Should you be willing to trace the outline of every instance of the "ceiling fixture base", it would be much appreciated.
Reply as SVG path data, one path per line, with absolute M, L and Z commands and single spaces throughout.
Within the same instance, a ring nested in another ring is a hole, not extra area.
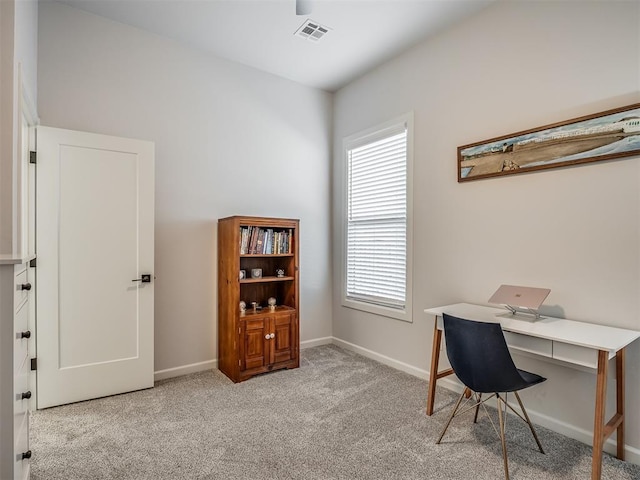
M 312 0 L 296 0 L 296 15 L 302 16 L 311 14 L 312 8 Z

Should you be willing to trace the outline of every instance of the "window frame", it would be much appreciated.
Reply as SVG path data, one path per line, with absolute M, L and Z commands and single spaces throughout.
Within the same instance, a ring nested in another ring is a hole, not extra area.
M 343 160 L 343 176 L 344 182 L 342 192 L 343 205 L 342 212 L 343 217 L 342 226 L 342 271 L 341 304 L 345 307 L 408 322 L 413 322 L 412 312 L 413 296 L 413 157 L 413 112 L 409 112 L 383 123 L 343 138 L 342 156 Z M 398 129 L 403 123 L 406 127 L 406 246 L 406 268 L 405 301 L 404 309 L 393 308 L 372 302 L 365 302 L 347 297 L 347 270 L 349 187 L 349 151 L 353 149 L 376 141 L 389 135 L 391 131 Z

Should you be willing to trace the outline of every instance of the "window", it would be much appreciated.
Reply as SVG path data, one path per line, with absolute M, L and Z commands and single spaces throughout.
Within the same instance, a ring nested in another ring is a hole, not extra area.
M 412 115 L 406 115 L 389 123 L 345 139 L 346 179 L 346 209 L 343 302 L 345 306 L 404 320 L 411 321 L 411 219 Z

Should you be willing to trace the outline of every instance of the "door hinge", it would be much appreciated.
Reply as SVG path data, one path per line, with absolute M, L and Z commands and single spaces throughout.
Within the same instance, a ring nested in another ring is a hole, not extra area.
M 37 266 L 37 262 L 36 259 L 37 257 L 30 260 L 29 265 L 29 267 L 33 268 Z
M 31 364 L 30 368 L 32 372 L 33 371 L 37 370 L 37 357 L 35 357 L 30 359 Z
M 29 154 L 29 163 L 32 164 L 36 164 L 37 162 L 37 152 L 35 151 L 30 151 Z

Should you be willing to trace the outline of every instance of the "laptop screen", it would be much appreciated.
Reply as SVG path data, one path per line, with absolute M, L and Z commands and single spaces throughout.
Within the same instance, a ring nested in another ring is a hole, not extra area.
M 501 285 L 488 301 L 490 303 L 506 305 L 513 307 L 537 310 L 550 293 L 550 289 L 508 285 Z

